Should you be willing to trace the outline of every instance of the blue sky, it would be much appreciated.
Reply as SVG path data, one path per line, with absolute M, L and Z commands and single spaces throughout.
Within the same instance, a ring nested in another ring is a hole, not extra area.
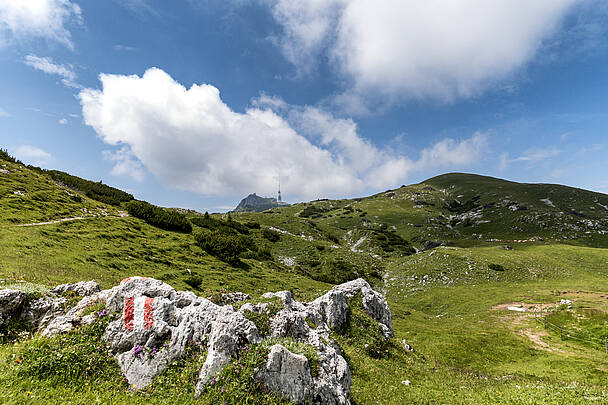
M 608 109 L 608 7 L 604 1 L 542 0 L 531 2 L 507 0 L 484 1 L 322 0 L 191 0 L 159 1 L 0 0 L 0 145 L 28 163 L 62 170 L 128 190 L 137 197 L 161 205 L 224 212 L 247 194 L 273 195 L 280 175 L 283 194 L 287 201 L 360 196 L 414 182 L 449 171 L 471 172 L 525 182 L 549 182 L 608 192 Z

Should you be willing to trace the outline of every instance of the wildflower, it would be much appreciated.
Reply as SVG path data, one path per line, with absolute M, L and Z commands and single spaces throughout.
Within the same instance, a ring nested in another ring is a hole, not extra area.
M 135 345 L 133 348 L 133 355 L 138 358 L 140 358 L 142 355 L 143 351 L 143 347 L 140 345 Z

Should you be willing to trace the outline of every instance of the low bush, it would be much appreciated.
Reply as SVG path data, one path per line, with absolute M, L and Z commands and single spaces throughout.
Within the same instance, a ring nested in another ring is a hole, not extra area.
M 61 171 L 54 170 L 44 171 L 54 180 L 61 183 L 70 188 L 81 191 L 90 198 L 104 203 L 117 206 L 122 203 L 130 201 L 134 199 L 132 195 L 116 188 L 103 184 L 101 181 L 95 182 L 77 177 Z
M 192 232 L 192 227 L 190 223 L 183 214 L 173 210 L 170 210 L 155 206 L 144 201 L 133 200 L 127 204 L 127 210 L 130 215 L 145 221 L 151 225 L 167 230 L 188 233 Z
M 211 217 L 207 212 L 202 216 L 198 216 L 191 219 L 192 224 L 204 228 L 211 230 L 216 230 L 221 231 L 225 233 L 239 233 L 245 235 L 249 235 L 249 231 L 250 227 L 246 224 L 235 221 L 229 216 L 228 220 L 224 221 Z
M 200 289 L 201 286 L 203 282 L 203 278 L 198 275 L 195 274 L 188 276 L 184 281 L 186 284 L 195 289 Z
M 321 217 L 322 214 L 329 211 L 328 209 L 317 207 L 314 205 L 310 205 L 306 207 L 299 213 L 299 217 L 306 218 L 317 218 Z
M 488 268 L 495 271 L 505 271 L 505 269 L 502 265 L 498 264 L 495 264 L 493 263 L 488 265 Z
M 196 243 L 207 253 L 223 261 L 232 265 L 236 265 L 240 263 L 240 255 L 245 252 L 251 247 L 253 247 L 252 241 L 248 238 L 240 235 L 223 232 L 218 230 L 216 230 L 209 232 L 200 232 L 195 234 Z
M 263 229 L 262 232 L 262 236 L 266 239 L 273 243 L 276 242 L 280 240 L 280 233 L 277 232 L 269 229 Z

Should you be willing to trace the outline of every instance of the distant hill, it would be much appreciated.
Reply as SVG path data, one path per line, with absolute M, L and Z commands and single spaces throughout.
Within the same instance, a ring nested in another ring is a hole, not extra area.
M 243 199 L 233 211 L 234 212 L 261 212 L 270 209 L 280 207 L 285 207 L 291 205 L 284 202 L 279 202 L 276 198 L 270 197 L 261 197 L 253 193 Z

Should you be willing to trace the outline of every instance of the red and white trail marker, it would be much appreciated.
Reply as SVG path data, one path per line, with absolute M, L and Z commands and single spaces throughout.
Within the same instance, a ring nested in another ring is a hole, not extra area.
M 124 323 L 126 331 L 132 331 L 136 330 L 140 331 L 148 329 L 152 327 L 154 323 L 154 309 L 153 311 L 154 298 L 141 296 L 139 297 L 126 297 L 124 304 Z

